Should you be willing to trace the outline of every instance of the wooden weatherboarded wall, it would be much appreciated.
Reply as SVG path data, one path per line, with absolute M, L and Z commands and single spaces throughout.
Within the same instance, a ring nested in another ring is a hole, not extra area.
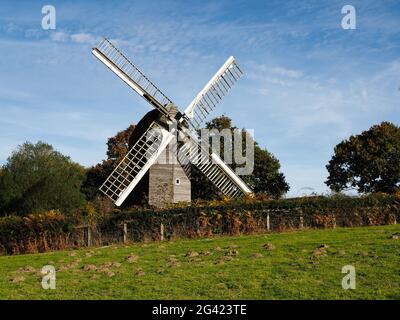
M 156 164 L 150 167 L 149 174 L 149 204 L 158 207 L 165 207 L 167 204 L 181 202 L 190 202 L 191 198 L 191 186 L 189 178 L 186 175 L 183 169 L 176 159 L 176 157 L 170 153 L 169 149 L 167 148 L 160 157 Z

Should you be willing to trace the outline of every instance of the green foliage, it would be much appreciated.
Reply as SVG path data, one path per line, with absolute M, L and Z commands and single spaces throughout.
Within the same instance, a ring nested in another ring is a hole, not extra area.
M 47 212 L 31 214 L 24 217 L 16 216 L 11 216 L 0 218 L 0 252 L 8 254 L 42 252 L 57 249 L 65 249 L 67 245 L 66 237 L 71 228 L 71 224 L 67 222 L 65 216 L 56 211 Z
M 358 198 L 348 197 L 309 197 L 294 199 L 263 200 L 257 199 L 243 199 L 239 201 L 206 201 L 196 202 L 189 206 L 179 206 L 157 211 L 146 209 L 131 211 L 114 210 L 113 214 L 105 214 L 99 210 L 100 206 L 95 203 L 90 203 L 83 207 L 80 213 L 75 216 L 64 217 L 54 212 L 32 215 L 25 218 L 14 216 L 0 218 L 0 252 L 9 253 L 18 253 L 44 251 L 83 245 L 85 241 L 81 226 L 89 226 L 98 233 L 97 245 L 103 245 L 122 241 L 122 231 L 121 227 L 124 222 L 129 224 L 129 235 L 131 241 L 160 240 L 160 224 L 163 223 L 166 237 L 170 239 L 183 238 L 206 237 L 226 234 L 231 235 L 267 232 L 267 218 L 270 222 L 270 231 L 279 231 L 296 229 L 300 227 L 300 215 L 305 228 L 331 228 L 335 226 L 358 226 L 391 224 L 400 221 L 400 195 L 375 194 Z
M 386 122 L 382 122 L 381 124 L 372 126 L 370 129 L 341 142 L 335 147 L 334 154 L 327 167 L 329 174 L 326 184 L 334 191 L 340 191 L 349 188 L 356 188 L 360 193 L 379 192 L 394 193 L 400 190 L 400 128 L 392 123 Z
M 175 207 L 154 212 L 150 210 L 124 211 L 115 214 L 104 220 L 102 226 L 102 230 L 116 230 L 125 221 L 129 221 L 134 241 L 140 241 L 152 239 L 157 241 L 159 234 L 160 222 L 164 225 L 166 237 L 173 239 L 180 238 L 209 237 L 216 234 L 244 234 L 266 232 L 269 218 L 271 231 L 279 231 L 296 229 L 300 227 L 300 215 L 303 220 L 303 226 L 307 228 L 331 228 L 337 226 L 357 226 L 390 224 L 400 220 L 400 199 L 398 195 L 391 196 L 382 194 L 377 194 L 359 198 L 347 197 L 309 197 L 294 199 L 263 200 L 251 199 L 243 199 L 239 201 L 216 201 L 195 203 L 190 206 Z
M 129 138 L 135 128 L 135 125 L 131 125 L 126 129 L 119 132 L 113 137 L 109 138 L 107 142 L 107 159 L 96 165 L 87 169 L 85 179 L 82 186 L 82 191 L 85 195 L 87 200 L 93 200 L 100 195 L 98 189 L 106 179 L 111 173 L 115 167 L 122 159 L 125 156 L 129 149 Z
M 87 169 L 84 180 L 82 184 L 81 191 L 85 195 L 87 201 L 93 201 L 96 197 L 101 196 L 99 190 L 100 187 L 111 173 L 117 163 L 111 160 L 105 160 L 100 163 Z
M 5 299 L 38 299 L 42 300 L 79 299 L 219 299 L 233 300 L 238 299 L 309 299 L 313 300 L 338 299 L 400 300 L 400 283 L 399 260 L 400 241 L 391 238 L 400 232 L 400 225 L 387 226 L 354 228 L 337 228 L 333 230 L 311 230 L 296 232 L 232 236 L 221 236 L 210 239 L 183 240 L 159 243 L 131 244 L 66 251 L 49 252 L 45 254 L 21 255 L 0 257 L 0 298 Z M 43 266 L 51 263 L 57 269 L 57 290 L 43 290 L 40 284 L 42 276 L 39 272 Z M 342 290 L 341 281 L 345 274 L 341 273 L 342 267 L 349 264 L 356 266 L 356 290 Z M 326 255 L 315 256 L 314 252 L 323 244 L 327 246 Z M 104 265 L 111 265 L 112 276 L 104 270 Z M 264 246 L 270 242 L 276 249 L 266 250 Z M 198 257 L 188 257 L 188 252 L 198 252 Z M 127 257 L 138 257 L 135 262 L 128 261 Z M 17 282 L 15 278 L 22 275 L 25 280 Z M 98 270 L 89 270 L 84 266 L 93 266 Z M 233 251 L 238 253 L 232 256 L 227 255 Z
M 284 174 L 280 172 L 280 164 L 278 159 L 271 153 L 266 150 L 261 148 L 244 129 L 238 129 L 232 125 L 232 120 L 228 117 L 223 115 L 212 120 L 206 124 L 206 129 L 211 130 L 215 129 L 219 131 L 228 129 L 232 132 L 235 130 L 239 130 L 242 136 L 242 149 L 244 153 L 246 149 L 246 139 L 250 139 L 254 144 L 254 169 L 252 174 L 242 176 L 242 178 L 250 187 L 256 193 L 263 193 L 275 198 L 279 198 L 289 190 L 289 186 L 285 179 Z M 199 170 L 192 166 L 192 199 L 214 199 L 218 198 L 218 191 Z M 222 157 L 226 149 L 232 152 L 234 144 L 234 140 L 225 140 L 221 137 L 220 145 L 222 150 L 217 150 Z M 234 170 L 244 165 L 237 164 L 233 158 L 233 163 L 228 165 Z M 210 139 L 210 145 L 212 140 Z
M 259 193 L 264 193 L 277 199 L 289 190 L 289 186 L 286 181 L 284 176 L 280 171 L 280 165 L 278 159 L 268 151 L 260 148 L 255 141 L 254 157 L 255 161 L 253 174 L 242 177 L 248 183 L 254 192 Z M 86 177 L 82 187 L 82 191 L 85 195 L 87 200 L 94 200 L 99 194 L 98 189 L 117 164 L 127 152 L 129 147 L 129 138 L 136 126 L 132 125 L 126 129 L 117 133 L 116 136 L 109 138 L 107 144 L 107 159 L 100 163 L 88 169 L 86 173 Z M 193 165 L 191 169 L 192 195 L 192 199 L 217 199 L 221 198 L 218 189 Z M 206 124 L 206 129 L 214 129 L 218 130 L 229 129 L 233 131 L 238 128 L 232 126 L 232 120 L 228 117 L 222 116 L 214 119 Z M 233 147 L 225 144 L 229 143 L 222 140 L 221 145 L 222 155 L 225 149 Z M 247 136 L 251 139 L 248 133 L 242 130 L 243 137 Z M 243 150 L 245 150 L 245 145 L 246 139 L 243 139 Z M 234 163 L 231 166 L 234 170 L 238 165 Z
M 272 154 L 266 150 L 261 149 L 257 143 L 255 143 L 254 156 L 254 171 L 252 175 L 247 176 L 243 177 L 244 181 L 248 182 L 252 188 L 255 193 L 264 193 L 271 196 L 275 198 L 279 198 L 284 194 L 289 191 L 289 186 L 285 179 L 284 173 L 279 172 L 280 168 L 280 164 L 278 159 Z
M 107 144 L 107 158 L 110 160 L 118 162 L 126 155 L 129 149 L 129 139 L 132 133 L 135 128 L 135 125 L 130 125 L 128 128 L 122 131 L 118 132 L 115 136 L 108 139 Z
M 85 201 L 83 195 L 80 191 L 81 184 L 83 180 L 85 171 L 79 164 L 72 162 L 70 158 L 61 154 L 53 149 L 51 145 L 41 142 L 34 144 L 27 142 L 21 146 L 8 158 L 7 163 L 3 166 L 0 178 L 0 214 L 2 215 L 15 213 L 19 215 L 24 215 L 37 212 L 57 209 L 64 213 L 68 213 L 78 208 L 83 205 Z
M 206 129 L 215 129 L 220 131 L 224 129 L 231 129 L 237 128 L 232 126 L 232 119 L 224 115 L 217 117 L 206 123 Z

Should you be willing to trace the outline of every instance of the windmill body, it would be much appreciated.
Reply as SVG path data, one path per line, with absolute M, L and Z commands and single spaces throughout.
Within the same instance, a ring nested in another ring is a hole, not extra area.
M 119 207 L 144 177 L 148 175 L 149 183 L 149 203 L 158 206 L 165 206 L 171 203 L 190 200 L 190 169 L 192 164 L 209 179 L 210 183 L 214 184 L 221 193 L 230 198 L 235 198 L 252 194 L 251 190 L 219 156 L 204 149 L 200 143 L 198 131 L 204 123 L 208 115 L 224 97 L 236 81 L 241 77 L 242 73 L 234 58 L 230 57 L 193 100 L 182 114 L 173 102 L 107 39 L 103 39 L 97 47 L 93 48 L 92 53 L 130 87 L 152 105 L 155 109 L 146 114 L 138 124 L 131 136 L 129 143 L 129 150 L 127 154 L 116 167 L 99 189 L 112 200 Z
M 175 138 L 160 155 L 157 160 L 150 168 L 146 175 L 142 178 L 144 182 L 136 186 L 131 202 L 136 203 L 143 203 L 143 198 L 147 199 L 147 203 L 156 207 L 165 207 L 172 203 L 187 202 L 191 202 L 191 185 L 189 172 L 186 172 L 177 159 L 177 148 Z M 131 149 L 146 130 L 150 126 L 152 122 L 157 121 L 161 124 L 167 125 L 166 120 L 158 110 L 154 109 L 146 114 L 138 123 L 132 133 L 129 140 L 129 149 Z M 171 113 L 176 111 L 168 108 Z
M 171 156 L 171 148 L 166 148 L 161 155 L 160 158 L 165 158 L 173 160 L 168 163 L 163 162 L 161 163 L 157 163 L 158 161 L 149 168 L 149 178 L 148 201 L 149 204 L 156 207 L 165 207 L 172 203 L 187 202 L 191 202 L 191 181 L 178 161 L 174 152 Z

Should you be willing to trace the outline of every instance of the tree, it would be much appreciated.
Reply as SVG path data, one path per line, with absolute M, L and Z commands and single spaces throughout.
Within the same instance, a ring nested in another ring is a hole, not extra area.
M 289 186 L 285 179 L 283 173 L 279 172 L 280 168 L 279 160 L 272 154 L 266 150 L 261 148 L 243 128 L 240 132 L 242 136 L 242 150 L 245 150 L 246 136 L 254 145 L 254 168 L 252 173 L 241 177 L 250 187 L 256 193 L 263 193 L 275 198 L 279 198 L 289 190 Z M 195 166 L 192 166 L 192 196 L 195 200 L 197 198 L 204 199 L 210 199 L 218 197 L 219 192 Z M 232 120 L 228 117 L 223 115 L 212 120 L 206 124 L 206 129 L 210 130 L 215 129 L 221 131 L 228 128 L 231 132 L 239 129 L 232 125 Z M 220 146 L 220 155 L 224 154 L 225 149 L 229 148 L 229 150 L 233 150 L 233 140 L 225 140 L 221 137 Z M 233 159 L 232 164 L 229 166 L 234 170 L 239 166 Z M 212 141 L 210 138 L 210 145 L 212 145 Z
M 122 159 L 127 153 L 129 149 L 129 139 L 132 133 L 135 128 L 135 125 L 131 125 L 126 129 L 119 132 L 114 136 L 108 139 L 107 144 L 107 159 L 96 165 L 87 169 L 86 173 L 86 177 L 83 183 L 82 187 L 82 191 L 85 195 L 87 200 L 92 200 L 99 195 L 99 188 L 106 179 L 111 173 L 115 167 Z
M 107 144 L 107 160 L 110 160 L 117 163 L 126 155 L 129 149 L 129 139 L 136 126 L 131 124 L 128 128 L 122 131 L 118 132 L 115 136 L 108 139 Z
M 84 196 L 80 191 L 85 172 L 83 167 L 76 163 L 72 162 L 70 158 L 54 150 L 52 146 L 43 142 L 39 142 L 35 144 L 27 142 L 21 146 L 8 158 L 7 162 L 2 168 L 0 178 L 0 215 L 15 213 L 19 215 L 24 215 L 46 210 L 58 209 L 62 212 L 67 213 L 74 209 L 81 207 L 85 202 Z
M 279 172 L 280 166 L 279 161 L 269 152 L 260 148 L 256 142 L 255 145 L 254 155 L 255 161 L 253 174 L 242 178 L 248 183 L 254 192 L 261 193 L 265 193 L 273 197 L 280 197 L 290 189 L 283 174 Z M 98 189 L 117 164 L 127 152 L 129 147 L 129 139 L 136 126 L 132 125 L 125 130 L 118 132 L 116 136 L 109 138 L 107 144 L 108 148 L 106 160 L 88 169 L 86 174 L 86 178 L 84 183 L 82 189 L 86 196 L 87 200 L 92 200 L 99 194 Z M 219 192 L 205 176 L 193 164 L 191 167 L 192 199 L 211 199 L 220 197 Z M 214 129 L 221 130 L 226 129 L 233 130 L 238 128 L 232 127 L 230 118 L 223 116 L 214 119 L 206 124 L 206 129 Z M 123 205 L 129 205 L 137 200 L 127 198 Z M 139 185 L 134 189 L 142 189 L 147 187 L 144 182 L 143 185 Z M 221 149 L 228 148 L 222 141 L 221 143 Z M 234 169 L 238 166 L 234 162 L 231 167 Z M 243 135 L 249 134 L 242 130 Z M 139 194 L 134 197 L 138 198 Z
M 264 193 L 269 195 L 275 198 L 280 198 L 284 194 L 288 192 L 290 187 L 286 181 L 283 173 L 279 172 L 280 168 L 280 164 L 278 159 L 271 153 L 265 149 L 261 149 L 255 141 L 254 160 L 254 169 L 253 174 L 243 178 L 252 188 L 255 193 Z
M 400 187 L 400 128 L 389 122 L 382 122 L 381 124 L 372 126 L 370 129 L 341 142 L 335 147 L 333 156 L 326 167 L 329 173 L 326 183 L 332 190 L 336 192 L 351 188 L 356 189 L 361 193 L 379 192 L 392 193 L 399 191 Z

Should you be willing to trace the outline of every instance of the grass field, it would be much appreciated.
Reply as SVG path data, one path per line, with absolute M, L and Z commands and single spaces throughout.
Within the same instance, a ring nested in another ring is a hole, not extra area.
M 333 230 L 313 230 L 259 235 L 227 237 L 159 243 L 123 245 L 39 254 L 0 257 L 0 299 L 195 299 L 400 299 L 400 241 L 396 235 L 400 235 L 400 225 L 389 226 L 356 228 L 340 228 Z M 56 290 L 42 290 L 40 269 L 47 264 L 54 265 L 57 270 Z M 353 265 L 356 269 L 356 290 L 343 290 L 341 284 L 344 275 L 341 271 L 344 265 Z

